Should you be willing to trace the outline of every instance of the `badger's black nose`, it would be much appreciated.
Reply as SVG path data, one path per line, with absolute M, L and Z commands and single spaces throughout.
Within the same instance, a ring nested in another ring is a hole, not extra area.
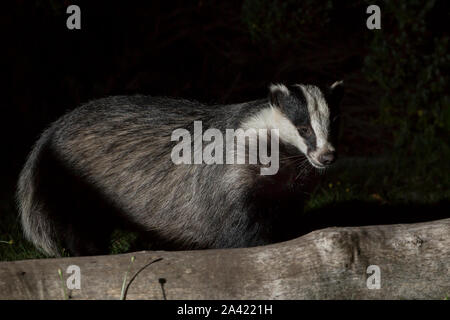
M 328 165 L 332 164 L 335 160 L 336 156 L 334 151 L 329 151 L 324 153 L 319 156 L 319 161 L 324 165 Z

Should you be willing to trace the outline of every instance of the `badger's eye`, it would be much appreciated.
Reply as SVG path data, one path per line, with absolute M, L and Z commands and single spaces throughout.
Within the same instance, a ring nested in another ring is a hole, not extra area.
M 299 126 L 298 129 L 300 134 L 304 136 L 308 136 L 311 135 L 312 131 L 310 127 L 308 126 Z

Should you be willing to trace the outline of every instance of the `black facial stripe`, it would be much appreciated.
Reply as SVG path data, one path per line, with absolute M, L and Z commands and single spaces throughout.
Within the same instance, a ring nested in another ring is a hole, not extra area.
M 307 137 L 301 135 L 303 138 L 307 147 L 308 152 L 312 151 L 316 149 L 316 136 L 314 132 L 311 127 L 312 133 L 312 134 Z
M 292 108 L 297 112 L 290 118 L 297 127 L 306 126 L 310 128 L 311 134 L 307 136 L 303 135 L 299 132 L 299 133 L 303 138 L 308 149 L 308 152 L 316 149 L 316 136 L 314 131 L 312 128 L 311 121 L 307 104 L 307 100 L 304 94 L 302 89 L 298 86 L 291 86 L 289 89 L 293 97 L 296 101 L 295 102 L 296 107 Z
M 292 114 L 290 118 L 296 126 L 310 126 L 310 117 L 307 104 L 307 100 L 301 88 L 297 86 L 291 86 L 289 89 L 291 93 L 292 104 L 291 111 Z

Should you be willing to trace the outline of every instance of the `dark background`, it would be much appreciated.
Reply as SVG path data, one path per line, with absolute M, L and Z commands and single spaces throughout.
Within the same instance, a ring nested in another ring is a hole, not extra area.
M 15 182 L 28 153 L 42 130 L 64 113 L 89 100 L 117 94 L 142 94 L 171 96 L 195 99 L 207 103 L 227 103 L 251 100 L 267 96 L 268 85 L 273 82 L 327 84 L 344 78 L 346 93 L 342 106 L 342 125 L 338 147 L 342 164 L 318 187 L 316 200 L 310 204 L 311 210 L 329 209 L 343 204 L 342 211 L 349 212 L 349 204 L 355 201 L 387 206 L 398 215 L 398 204 L 407 206 L 409 213 L 423 205 L 431 206 L 431 210 L 416 210 L 423 220 L 447 215 L 449 194 L 449 135 L 450 121 L 448 75 L 449 62 L 448 1 L 272 1 L 265 0 L 227 1 L 116 1 L 11 1 L 3 7 L 1 20 L 3 61 L 2 142 L 0 197 L 0 240 L 13 241 L 18 245 L 9 247 L 0 260 L 26 256 L 16 253 L 27 248 L 20 237 L 13 197 Z M 366 7 L 371 4 L 379 4 L 383 21 L 381 30 L 368 30 L 366 26 Z M 67 30 L 66 25 L 66 7 L 77 3 L 81 8 L 81 30 Z M 350 224 L 350 219 L 339 221 L 331 219 L 329 224 Z M 369 221 L 375 223 L 387 222 L 381 218 Z M 368 222 L 355 219 L 352 224 Z M 404 221 L 393 217 L 389 222 Z

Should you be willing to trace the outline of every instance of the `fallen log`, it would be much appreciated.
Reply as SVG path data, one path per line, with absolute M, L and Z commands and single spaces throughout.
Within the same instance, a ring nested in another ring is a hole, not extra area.
M 0 262 L 0 299 L 121 299 L 121 294 L 124 299 L 444 299 L 450 296 L 450 218 L 426 223 L 330 228 L 315 231 L 294 240 L 267 246 L 235 249 L 189 251 L 147 251 L 116 255 Z M 79 267 L 80 289 L 67 289 L 66 280 L 73 276 L 66 271 L 71 264 Z

